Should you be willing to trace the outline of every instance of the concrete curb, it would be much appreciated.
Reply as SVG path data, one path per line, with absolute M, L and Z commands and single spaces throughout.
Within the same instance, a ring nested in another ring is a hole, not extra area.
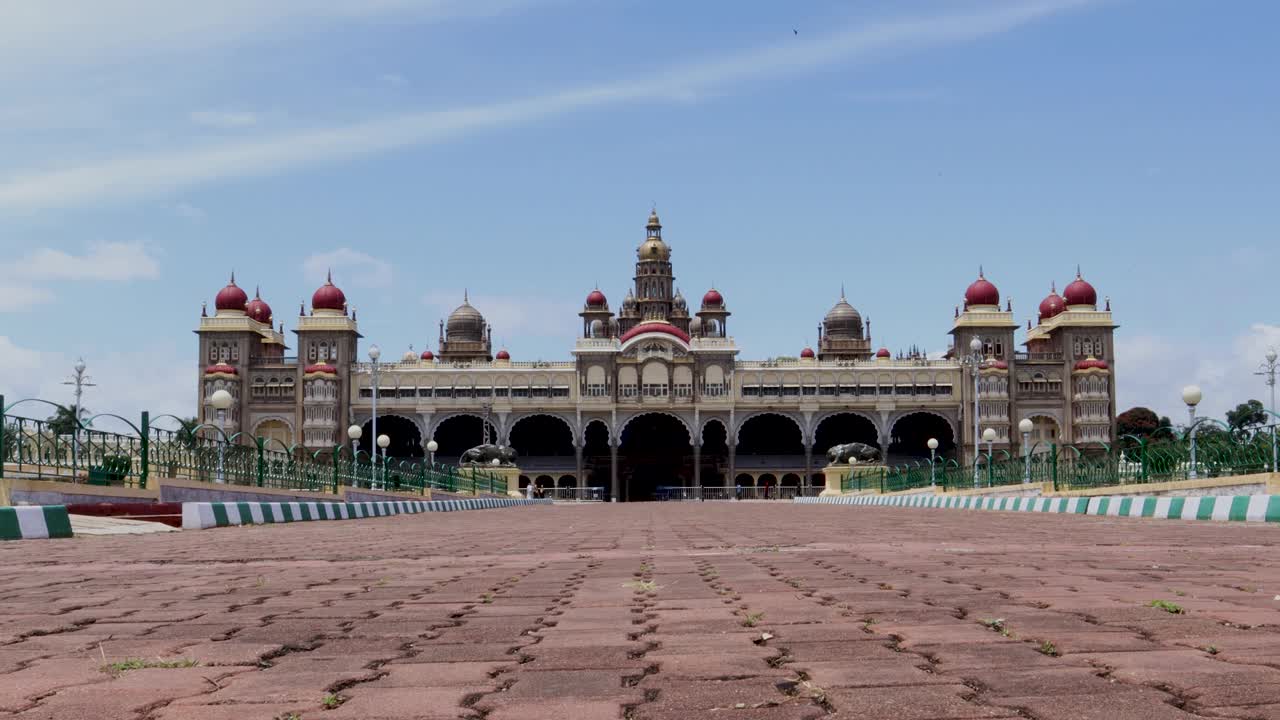
M 344 503 L 320 502 L 183 502 L 182 529 L 200 529 L 251 524 L 263 524 L 319 520 L 343 520 L 429 512 L 443 512 L 486 509 L 531 505 L 552 504 L 549 499 L 474 498 L 459 500 L 431 501 L 389 501 Z
M 1262 522 L 1280 522 L 1280 495 L 1153 497 L 1112 496 L 1065 498 L 1044 498 L 1022 497 L 1012 498 L 972 497 L 903 496 L 891 497 L 871 495 L 856 496 L 810 497 L 795 498 L 795 503 L 913 507 L 1084 514 L 1096 516 Z
M 30 506 L 0 507 L 0 540 L 61 538 L 74 537 L 69 516 L 65 505 L 49 505 L 47 506 Z

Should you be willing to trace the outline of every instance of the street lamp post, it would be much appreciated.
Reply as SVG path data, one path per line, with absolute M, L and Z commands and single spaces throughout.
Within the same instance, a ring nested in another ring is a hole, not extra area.
M 360 425 L 356 424 L 352 424 L 347 430 L 348 436 L 351 441 L 352 447 L 352 482 L 355 487 L 358 487 L 358 476 L 355 471 L 356 471 L 359 447 L 359 441 L 362 436 L 362 429 Z
M 1196 407 L 1202 398 L 1202 391 L 1197 385 L 1185 386 L 1182 392 L 1182 398 L 1188 409 L 1190 426 L 1190 460 L 1189 479 L 1198 479 L 1197 469 L 1196 422 Z
M 438 442 L 431 440 L 426 444 L 426 449 L 428 453 L 428 466 L 434 468 L 434 456 L 438 448 Z
M 380 474 L 379 489 L 385 489 L 387 457 L 387 450 L 391 440 L 387 434 L 377 435 L 377 446 L 381 449 L 382 455 L 382 468 Z
M 976 336 L 971 339 L 969 346 L 970 354 L 963 364 L 970 367 L 973 377 L 973 422 L 974 456 L 973 464 L 974 472 L 974 487 L 978 486 L 979 481 L 978 460 L 980 455 L 979 414 L 979 393 L 980 381 L 979 372 L 983 359 L 982 351 L 983 347 L 981 340 Z
M 939 441 L 935 438 L 929 438 L 926 443 L 930 453 L 930 472 L 931 488 L 936 486 L 936 451 L 939 446 Z
M 224 389 L 218 389 L 210 397 L 210 401 L 217 413 L 218 428 L 220 433 L 218 440 L 218 461 L 216 482 L 220 484 L 225 483 L 224 466 L 225 444 L 226 444 L 225 425 L 226 410 L 231 406 L 233 399 L 230 393 Z
M 372 364 L 371 374 L 372 396 L 372 405 L 371 410 L 372 417 L 371 432 L 372 438 L 376 440 L 380 438 L 377 431 L 377 422 L 378 416 L 377 407 L 379 392 L 379 360 L 381 353 L 379 346 L 373 343 L 367 352 Z M 376 466 L 377 454 L 377 449 L 372 447 L 374 459 Z
M 997 433 L 995 429 L 989 427 L 982 432 L 982 440 L 987 443 L 987 449 L 988 467 L 990 472 L 993 455 L 993 443 L 997 438 Z M 978 484 L 978 479 L 975 473 L 975 488 Z
M 1030 439 L 1033 428 L 1033 423 L 1029 418 L 1025 418 L 1020 421 L 1018 426 L 1023 438 L 1024 466 L 1024 475 L 1023 484 L 1030 484 Z
M 1263 376 L 1270 391 L 1270 402 L 1269 409 L 1272 416 L 1272 454 L 1273 458 L 1272 473 L 1280 472 L 1280 468 L 1277 467 L 1277 442 L 1276 409 L 1276 396 L 1275 392 L 1277 365 L 1277 351 L 1273 347 L 1265 353 L 1265 362 L 1260 366 L 1260 370 L 1254 374 Z
M 74 374 L 71 380 L 64 381 L 63 385 L 75 385 L 75 396 L 73 436 L 73 465 L 72 482 L 78 482 L 78 464 L 79 442 L 80 420 L 82 412 L 81 404 L 83 388 L 95 386 L 85 374 L 86 364 L 82 358 L 73 365 Z

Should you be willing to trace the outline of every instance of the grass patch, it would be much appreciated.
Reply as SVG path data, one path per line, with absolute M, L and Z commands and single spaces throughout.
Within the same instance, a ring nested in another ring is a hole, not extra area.
M 658 590 L 658 585 L 653 580 L 634 580 L 623 585 L 625 587 L 634 589 L 636 593 L 647 592 L 652 592 Z
M 755 627 L 764 617 L 764 612 L 759 612 L 757 613 L 745 613 L 741 624 L 745 627 Z
M 1161 609 L 1171 614 L 1185 614 L 1185 609 L 1181 606 L 1168 600 L 1152 600 L 1148 605 L 1151 607 Z
M 1220 651 L 1215 645 L 1209 645 L 1202 648 L 1201 649 L 1205 652 L 1211 655 L 1217 655 Z
M 492 604 L 494 597 L 493 593 L 483 593 L 480 598 L 481 603 L 486 604 Z
M 335 709 L 345 702 L 346 698 L 334 693 L 328 693 L 322 699 L 321 704 L 324 709 Z
M 1053 657 L 1058 657 L 1060 654 L 1054 643 L 1048 640 L 1046 640 L 1041 642 L 1037 648 L 1037 651 L 1045 655 Z
M 985 619 L 978 622 L 989 629 L 1000 634 L 1005 637 L 1010 637 L 1013 635 L 1006 626 L 1004 618 L 998 618 L 994 619 Z
M 118 675 L 130 670 L 159 668 L 160 669 L 189 668 L 199 666 L 199 661 L 188 658 L 183 658 L 171 660 L 156 659 L 144 659 L 135 658 L 106 664 L 101 670 L 114 675 Z

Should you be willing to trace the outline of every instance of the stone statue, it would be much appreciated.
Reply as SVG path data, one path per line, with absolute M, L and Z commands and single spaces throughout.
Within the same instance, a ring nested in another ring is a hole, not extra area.
M 873 446 L 858 442 L 839 444 L 831 447 L 826 453 L 830 464 L 845 464 L 868 463 L 880 460 L 881 455 L 879 449 Z
M 499 466 L 514 467 L 517 455 L 513 447 L 490 444 L 483 444 L 464 451 L 459 460 L 459 464 L 476 464 L 491 465 L 494 459 L 499 460 Z

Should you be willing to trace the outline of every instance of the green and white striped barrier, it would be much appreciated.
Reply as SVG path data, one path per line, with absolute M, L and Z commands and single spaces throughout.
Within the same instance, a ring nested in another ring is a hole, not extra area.
M 419 513 L 487 509 L 528 505 L 552 504 L 548 499 L 482 498 L 430 501 L 388 501 L 343 503 L 319 502 L 183 502 L 183 529 L 198 529 L 253 524 L 264 524 L 319 520 L 345 520 Z
M 1144 517 L 1148 518 L 1262 522 L 1280 522 L 1280 495 L 1161 497 L 1108 496 L 1063 498 L 1023 497 L 949 497 L 928 495 L 887 496 L 875 495 L 796 497 L 796 503 L 912 507 L 1057 513 L 1118 517 Z
M 0 540 L 59 538 L 71 538 L 73 534 L 69 516 L 65 506 L 59 505 L 49 506 L 30 506 L 0 507 Z

